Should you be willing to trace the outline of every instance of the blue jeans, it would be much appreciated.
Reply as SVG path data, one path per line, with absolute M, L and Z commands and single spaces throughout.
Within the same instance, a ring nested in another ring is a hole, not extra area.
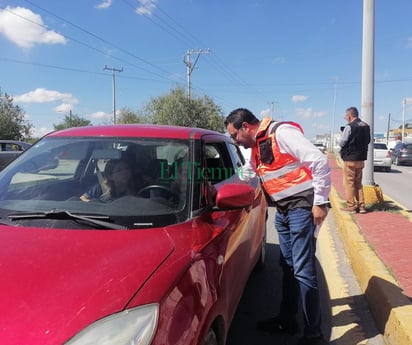
M 311 208 L 296 208 L 283 213 L 277 212 L 275 216 L 275 226 L 279 236 L 280 254 L 280 261 L 283 271 L 283 275 L 282 300 L 280 308 L 280 317 L 290 320 L 296 316 L 300 297 L 302 301 L 303 313 L 305 328 L 303 333 L 307 336 L 317 336 L 321 334 L 321 316 L 320 301 L 316 268 L 316 259 L 315 255 L 316 245 L 316 239 L 314 235 L 315 228 Z

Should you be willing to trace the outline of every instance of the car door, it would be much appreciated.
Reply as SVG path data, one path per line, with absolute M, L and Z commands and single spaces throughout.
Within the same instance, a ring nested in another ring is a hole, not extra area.
M 237 175 L 238 170 L 242 164 L 242 159 L 236 146 L 222 139 L 210 138 L 204 142 L 203 149 L 204 158 L 203 162 L 206 172 L 205 177 L 210 186 L 218 190 L 224 185 L 230 183 L 248 183 L 255 187 L 255 199 L 251 207 L 234 210 L 217 210 L 212 213 L 212 219 L 215 230 L 218 234 L 216 240 L 221 244 L 217 245 L 221 251 L 217 260 L 222 262 L 219 274 L 219 284 L 220 294 L 226 300 L 227 308 L 230 312 L 230 319 L 232 318 L 249 276 L 256 262 L 256 258 L 259 256 L 265 229 L 266 203 L 257 178 L 252 179 L 248 182 L 242 182 Z

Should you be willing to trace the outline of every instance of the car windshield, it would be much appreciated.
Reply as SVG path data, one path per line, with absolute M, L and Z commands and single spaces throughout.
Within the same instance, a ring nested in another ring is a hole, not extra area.
M 188 212 L 188 197 L 191 183 L 188 160 L 189 154 L 189 141 L 179 140 L 148 138 L 64 138 L 44 138 L 19 157 L 0 173 L 0 223 L 54 228 L 110 228 L 109 224 L 115 224 L 130 228 L 158 227 L 173 224 L 186 220 Z

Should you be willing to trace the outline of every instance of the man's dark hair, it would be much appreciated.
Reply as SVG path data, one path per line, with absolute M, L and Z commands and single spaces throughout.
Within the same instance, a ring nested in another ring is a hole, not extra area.
M 244 108 L 238 108 L 234 110 L 226 117 L 226 118 L 224 123 L 227 128 L 228 124 L 232 124 L 235 129 L 240 129 L 242 126 L 243 122 L 246 122 L 250 124 L 255 124 L 259 122 L 259 121 L 255 115 L 249 110 Z
M 351 113 L 351 115 L 355 117 L 359 117 L 359 113 L 357 108 L 355 107 L 350 107 L 345 111 Z

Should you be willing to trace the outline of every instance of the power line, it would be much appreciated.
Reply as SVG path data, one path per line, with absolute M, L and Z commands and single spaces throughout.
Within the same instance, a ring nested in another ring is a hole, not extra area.
M 143 63 L 167 75 L 171 74 L 170 72 L 144 59 L 125 49 L 78 25 L 38 5 L 29 0 L 23 0 L 26 2 L 46 13 L 50 14 L 61 21 L 94 38 L 106 44 Z M 162 75 L 146 69 L 131 62 L 115 56 L 97 48 L 91 46 L 65 34 L 61 34 L 62 36 L 88 48 L 96 51 L 104 55 L 118 60 L 131 65 L 148 73 L 158 75 L 156 76 L 166 79 L 170 79 Z M 47 26 L 34 22 L 29 19 L 19 15 L 11 11 L 9 12 L 26 20 L 34 24 L 42 27 L 48 30 Z
M 167 21 L 156 14 L 144 15 L 149 21 L 158 26 L 172 36 L 190 46 L 197 45 L 203 46 L 205 45 L 174 19 L 156 3 L 152 1 L 149 2 L 157 7 L 155 8 L 169 20 Z M 231 83 L 238 88 L 242 88 L 249 92 L 263 96 L 262 92 L 253 87 L 253 86 L 245 81 L 215 54 L 210 54 L 210 59 L 206 59 L 210 62 L 212 67 L 220 73 Z M 123 2 L 132 8 L 136 7 L 127 0 L 123 0 Z M 157 18 L 158 21 L 153 20 L 152 17 Z
M 87 70 L 77 68 L 62 66 L 48 64 L 33 62 L 22 61 L 20 60 L 3 57 L 0 57 L 0 61 L 5 61 L 13 63 L 35 66 L 50 69 L 54 69 L 58 70 L 74 72 L 90 74 L 97 75 L 101 75 L 106 76 L 107 74 L 106 73 Z M 127 76 L 119 76 L 120 78 L 125 79 L 132 79 L 145 81 L 160 82 L 158 83 L 165 82 L 164 78 L 163 80 L 156 79 L 152 79 L 135 76 L 129 76 L 125 75 Z

